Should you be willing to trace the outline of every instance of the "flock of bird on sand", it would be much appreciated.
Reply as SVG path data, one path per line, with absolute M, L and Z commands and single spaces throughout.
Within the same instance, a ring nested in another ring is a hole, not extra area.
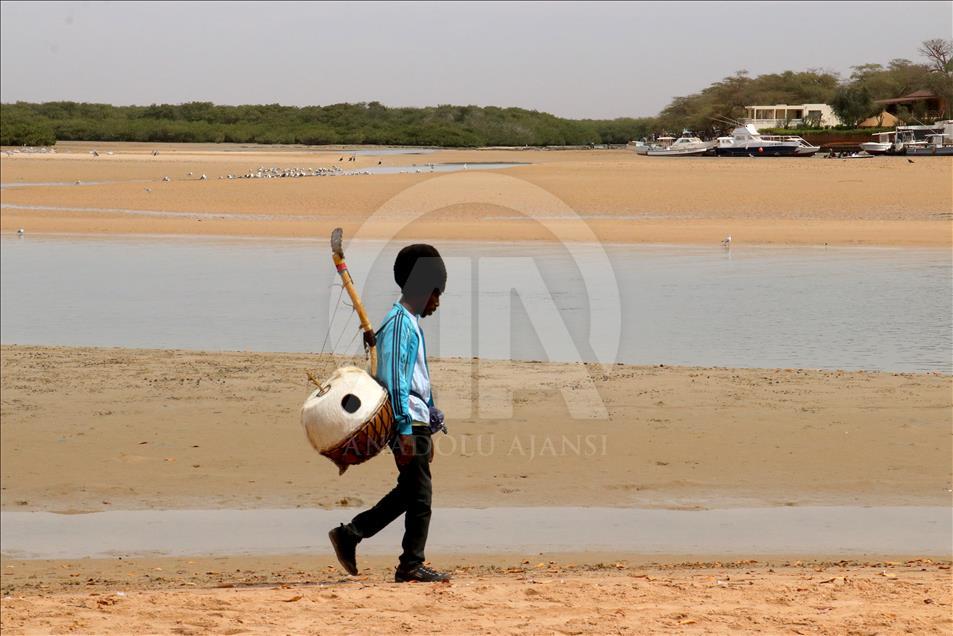
M 259 166 L 257 170 L 238 175 L 230 174 L 218 176 L 219 180 L 245 179 L 296 178 L 314 176 L 333 176 L 371 174 L 367 171 L 346 171 L 336 165 L 329 168 L 284 168 Z M 721 245 L 726 249 L 730 249 L 732 240 L 731 234 L 721 240 Z M 89 154 L 95 157 L 101 156 L 99 152 L 93 148 Z M 196 179 L 202 181 L 208 180 L 207 175 L 203 173 Z M 25 230 L 21 227 L 17 232 L 17 236 L 24 236 Z M 163 175 L 162 182 L 170 182 L 172 178 Z M 349 156 L 347 162 L 356 162 L 356 156 Z M 426 165 L 433 172 L 435 168 L 433 162 Z M 151 153 L 155 157 L 160 153 L 157 149 Z M 148 193 L 152 192 L 151 188 L 147 187 L 143 189 Z M 341 156 L 337 162 L 344 162 L 345 158 Z M 189 171 L 186 176 L 193 177 L 193 172 Z M 462 169 L 466 170 L 469 167 L 465 163 Z M 76 185 L 80 185 L 81 181 L 75 181 Z M 415 172 L 420 173 L 421 169 L 417 168 Z M 382 165 L 382 161 L 378 161 L 378 166 Z M 113 155 L 109 151 L 107 155 Z

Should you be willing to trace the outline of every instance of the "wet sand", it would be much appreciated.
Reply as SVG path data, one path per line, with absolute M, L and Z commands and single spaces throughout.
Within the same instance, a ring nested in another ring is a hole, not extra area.
M 63 187 L 45 186 L 3 189 L 0 230 L 50 233 L 181 234 L 267 236 L 323 236 L 340 224 L 350 236 L 359 231 L 367 238 L 407 236 L 424 239 L 527 240 L 598 240 L 620 242 L 716 244 L 729 233 L 738 244 L 950 246 L 953 242 L 953 159 L 921 157 L 912 164 L 894 156 L 863 160 L 774 160 L 640 157 L 627 150 L 557 151 L 529 150 L 442 150 L 426 155 L 359 156 L 356 162 L 337 161 L 345 152 L 316 149 L 186 145 L 96 144 L 102 154 L 113 148 L 114 155 L 89 156 L 90 144 L 62 143 L 54 155 L 4 155 L 0 161 L 3 184 L 97 181 L 112 183 Z M 367 168 L 380 161 L 386 166 L 454 162 L 521 161 L 532 165 L 483 172 L 469 171 L 441 175 L 413 174 L 257 180 L 218 180 L 218 176 L 243 173 L 261 166 Z M 582 227 L 564 216 L 583 218 Z M 423 214 L 407 226 L 408 216 Z M 197 180 L 204 172 L 210 181 Z
M 673 368 L 483 361 L 443 359 L 430 367 L 453 434 L 437 436 L 435 507 L 534 506 L 626 506 L 698 509 L 732 506 L 829 505 L 949 505 L 953 454 L 950 444 L 952 378 L 947 375 L 788 370 Z M 308 355 L 10 346 L 0 348 L 2 368 L 2 509 L 77 512 L 117 509 L 359 507 L 375 502 L 397 475 L 392 459 L 385 454 L 338 477 L 335 467 L 308 446 L 297 417 L 307 391 L 306 369 L 324 375 L 333 367 L 331 361 Z M 589 399 L 602 400 L 610 419 L 572 419 L 565 395 L 584 413 Z
M 2 630 L 6 634 L 51 633 L 125 634 L 130 633 L 226 634 L 253 633 L 513 633 L 517 634 L 694 633 L 725 632 L 806 634 L 893 633 L 945 634 L 952 628 L 949 561 L 857 562 L 756 561 L 673 563 L 646 562 L 609 557 L 604 561 L 551 560 L 546 554 L 524 559 L 462 559 L 441 563 L 456 575 L 450 584 L 393 584 L 389 564 L 367 559 L 359 577 L 345 578 L 328 559 L 300 558 L 147 559 L 61 562 L 3 562 Z

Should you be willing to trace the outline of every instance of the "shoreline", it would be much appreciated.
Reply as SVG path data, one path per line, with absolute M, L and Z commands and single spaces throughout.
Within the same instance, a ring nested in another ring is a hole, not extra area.
M 35 210 L 0 208 L 0 231 L 36 233 L 170 234 L 269 237 L 323 236 L 339 225 L 352 237 L 360 226 L 367 237 L 428 239 L 608 241 L 627 244 L 717 245 L 729 233 L 737 245 L 862 245 L 953 248 L 953 163 L 942 157 L 910 164 L 882 158 L 861 162 L 804 159 L 800 160 L 647 159 L 625 150 L 573 150 L 529 153 L 517 150 L 437 150 L 426 155 L 362 155 L 348 164 L 352 169 L 411 166 L 421 161 L 439 163 L 532 161 L 516 168 L 435 174 L 384 174 L 363 176 L 220 180 L 216 177 L 251 170 L 261 164 L 312 168 L 336 166 L 338 151 L 229 152 L 191 148 L 165 150 L 156 158 L 119 144 L 95 144 L 101 150 L 114 147 L 116 155 L 94 158 L 78 153 L 92 144 L 77 144 L 66 154 L 0 156 L 4 184 L 97 181 L 100 185 L 9 187 L 0 191 L 2 204 L 66 209 Z M 116 210 L 145 211 L 151 216 L 124 214 Z M 208 182 L 186 174 L 209 174 Z M 571 220 L 536 218 L 567 215 Z
M 452 433 L 437 439 L 435 507 L 590 506 L 692 509 L 725 506 L 761 507 L 825 505 L 949 505 L 953 452 L 948 443 L 952 376 L 942 374 L 617 366 L 605 371 L 595 365 L 440 359 L 432 363 Z M 2 370 L 2 510 L 82 512 L 123 509 L 361 508 L 376 500 L 393 478 L 394 465 L 385 454 L 338 477 L 333 465 L 307 446 L 297 413 L 308 390 L 305 370 L 334 364 L 312 355 L 14 346 L 0 346 Z M 576 397 L 589 381 L 608 412 L 609 420 L 578 420 L 569 415 L 564 390 Z M 596 435 L 594 456 L 576 437 Z
M 158 228 L 153 232 L 148 231 L 138 232 L 81 231 L 73 232 L 56 229 L 48 231 L 34 231 L 23 235 L 24 240 L 33 237 L 43 239 L 70 240 L 140 240 L 144 241 L 185 240 L 216 242 L 240 241 L 261 242 L 314 242 L 323 245 L 328 239 L 318 232 L 313 235 L 279 232 L 268 234 L 239 227 L 235 233 L 219 233 L 191 232 L 167 233 Z M 911 242 L 865 242 L 858 240 L 843 242 L 806 242 L 792 241 L 738 242 L 734 240 L 732 249 L 797 249 L 898 250 L 945 250 L 953 248 L 953 241 L 947 243 L 941 240 L 931 241 L 911 238 Z M 583 246 L 623 247 L 628 246 L 664 249 L 723 249 L 720 245 L 705 241 L 681 242 L 669 242 L 661 239 L 657 241 L 641 240 L 573 240 L 572 244 Z M 496 246 L 513 244 L 513 240 L 501 238 L 474 239 L 466 236 L 466 231 L 460 230 L 430 237 L 427 233 L 413 236 L 421 240 L 439 240 L 445 243 L 472 244 L 483 244 Z M 525 237 L 521 237 L 518 242 L 541 244 L 559 244 L 559 239 L 530 233 Z M 392 239 L 385 232 L 373 233 L 362 232 L 361 242 L 385 243 Z M 18 238 L 17 230 L 12 226 L 0 229 L 0 236 L 9 239 Z M 332 228 L 329 224 L 326 229 L 329 236 Z

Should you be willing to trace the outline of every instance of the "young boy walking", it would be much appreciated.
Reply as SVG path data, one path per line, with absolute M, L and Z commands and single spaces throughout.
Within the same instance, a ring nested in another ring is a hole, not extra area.
M 395 417 L 397 433 L 391 445 L 399 473 L 396 486 L 372 508 L 355 516 L 350 523 L 331 530 L 329 536 L 340 564 L 351 575 L 357 575 L 356 546 L 361 540 L 373 536 L 401 515 L 405 514 L 405 528 L 400 559 L 395 575 L 396 582 L 436 582 L 449 580 L 449 575 L 425 567 L 425 549 L 431 515 L 432 490 L 430 464 L 433 458 L 432 422 L 442 422 L 442 416 L 436 408 L 432 397 L 424 337 L 418 319 L 432 315 L 439 306 L 439 298 L 446 285 L 446 268 L 438 251 L 428 244 L 413 244 L 402 249 L 395 260 L 394 277 L 403 294 L 390 310 L 376 336 L 378 352 L 378 379 L 388 391 Z

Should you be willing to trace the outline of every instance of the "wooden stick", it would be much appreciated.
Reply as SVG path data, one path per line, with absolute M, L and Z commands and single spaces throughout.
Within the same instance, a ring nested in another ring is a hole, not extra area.
M 342 241 L 343 237 L 343 228 L 337 228 L 332 231 L 331 239 L 332 257 L 336 268 L 342 279 L 343 284 L 359 317 L 361 328 L 365 335 L 365 343 L 372 343 L 367 345 L 370 361 L 369 371 L 372 376 L 376 376 L 377 366 L 377 354 L 373 327 L 371 323 L 345 263 Z

